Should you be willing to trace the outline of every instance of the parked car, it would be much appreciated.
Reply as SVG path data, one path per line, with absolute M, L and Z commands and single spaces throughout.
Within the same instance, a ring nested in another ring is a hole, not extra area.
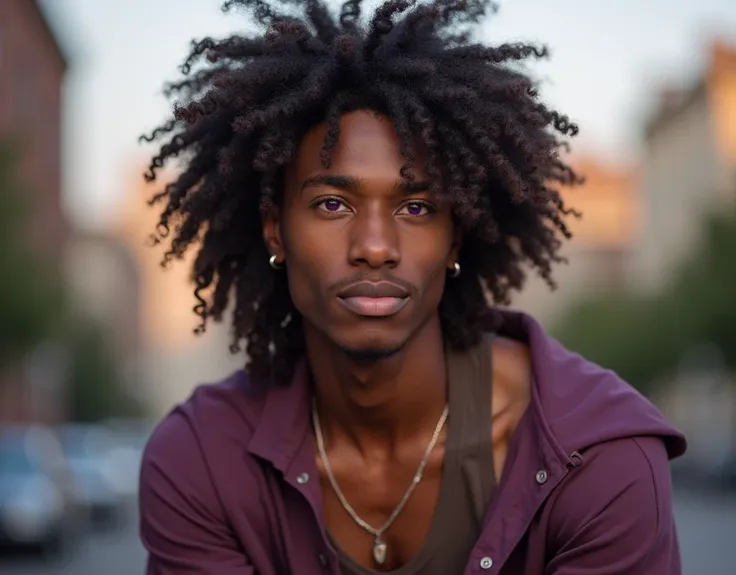
M 731 492 L 736 492 L 736 448 L 733 448 L 723 456 L 723 457 L 713 468 L 711 472 L 711 482 L 716 489 Z
M 105 423 L 112 437 L 110 455 L 111 467 L 115 468 L 112 475 L 114 479 L 113 486 L 119 494 L 130 501 L 136 499 L 138 492 L 138 484 L 143 451 L 154 426 L 151 422 L 144 420 L 115 420 Z
M 122 519 L 125 509 L 125 503 L 115 486 L 115 468 L 111 459 L 112 441 L 107 431 L 103 426 L 92 424 L 67 424 L 58 428 L 57 432 L 65 458 L 75 478 L 76 489 L 74 495 L 77 505 L 85 509 L 93 526 L 110 526 Z
M 4 546 L 32 548 L 46 554 L 54 554 L 64 551 L 75 539 L 80 527 L 80 513 L 73 500 L 73 479 L 65 465 L 58 443 L 48 429 L 37 427 L 4 426 L 0 426 L 0 541 Z

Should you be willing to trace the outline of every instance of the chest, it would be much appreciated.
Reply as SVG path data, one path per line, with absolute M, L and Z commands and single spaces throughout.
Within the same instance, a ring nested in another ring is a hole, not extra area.
M 288 465 L 281 471 L 265 461 L 252 470 L 253 481 L 246 491 L 231 482 L 222 485 L 221 493 L 234 537 L 251 561 L 257 575 L 319 574 L 343 575 L 337 542 L 330 539 L 330 533 L 355 528 L 344 523 L 328 525 L 329 513 L 345 513 L 327 499 L 318 468 L 315 464 L 315 448 L 311 438 L 307 436 Z M 526 466 L 513 465 L 505 471 L 503 479 L 498 486 L 494 500 L 485 513 L 480 530 L 464 555 L 461 567 L 446 572 L 474 575 L 538 575 L 544 571 L 546 548 L 546 524 L 533 520 L 540 515 L 546 499 L 562 479 L 566 472 L 540 460 L 539 465 L 549 470 L 548 480 L 540 485 Z M 429 511 L 433 497 L 437 501 L 439 490 L 436 466 L 429 466 L 425 493 L 417 492 L 417 504 L 401 525 L 401 532 L 417 533 L 415 538 L 401 540 L 407 557 L 421 545 L 419 532 L 412 523 L 424 520 L 425 531 L 435 510 Z M 509 462 L 543 456 L 550 449 L 525 433 L 518 436 L 509 453 Z M 386 506 L 393 495 L 386 489 Z M 343 538 L 341 545 L 348 545 Z
M 335 490 L 320 460 L 316 457 L 326 528 L 344 563 L 344 573 L 360 575 L 367 573 L 361 566 L 376 572 L 396 571 L 400 574 L 447 572 L 450 567 L 456 572 L 459 564 L 464 566 L 471 549 L 478 539 L 508 452 L 508 442 L 500 424 L 481 446 L 463 445 L 465 437 L 448 446 L 445 442 L 433 453 L 419 481 L 412 491 L 416 461 L 396 461 L 372 467 L 357 459 L 339 464 L 332 474 L 339 486 L 339 493 Z M 385 562 L 379 565 L 374 558 L 377 543 L 385 550 Z M 366 527 L 377 529 L 386 526 L 385 532 L 370 532 Z
M 267 521 L 268 529 L 259 534 L 258 541 L 254 540 L 250 525 L 239 537 L 259 575 L 344 575 L 348 573 L 383 573 L 372 563 L 370 542 L 366 545 L 363 533 L 359 533 L 347 522 L 340 523 L 338 528 L 328 531 L 326 524 L 328 510 L 325 502 L 324 516 L 308 502 L 310 497 L 289 485 L 282 485 L 276 489 L 283 490 L 281 503 L 269 508 Z M 480 529 L 459 560 L 459 567 L 447 572 L 468 575 L 538 575 L 543 572 L 546 562 L 544 525 L 526 526 L 528 516 L 527 509 L 502 506 L 489 509 Z M 424 573 L 421 569 L 412 572 L 424 541 L 409 518 L 398 524 L 402 533 L 417 533 L 413 538 L 388 537 L 389 556 L 403 563 L 403 572 Z M 347 569 L 341 558 L 338 545 L 372 567 L 364 571 Z M 432 525 L 432 516 L 425 512 L 426 525 Z M 389 569 L 398 567 L 394 562 Z
M 376 572 L 392 571 L 410 563 L 426 552 L 427 539 L 432 539 L 433 523 L 438 514 L 449 512 L 439 504 L 447 494 L 443 492 L 443 475 L 445 445 L 432 453 L 420 477 L 416 475 L 416 461 L 407 465 L 396 461 L 373 467 L 363 464 L 341 465 L 333 471 L 333 477 L 339 486 L 337 491 L 330 480 L 321 461 L 317 458 L 325 521 L 328 532 L 344 563 L 353 568 L 350 572 L 361 572 L 358 566 L 365 566 Z

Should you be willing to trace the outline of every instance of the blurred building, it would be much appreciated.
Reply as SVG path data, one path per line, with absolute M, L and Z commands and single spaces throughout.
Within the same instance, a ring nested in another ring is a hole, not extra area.
M 69 243 L 65 259 L 65 274 L 74 298 L 73 312 L 80 320 L 100 322 L 109 335 L 114 354 L 124 372 L 120 374 L 124 384 L 136 396 L 144 395 L 146 391 L 145 376 L 142 372 L 143 337 L 139 311 L 141 304 L 141 284 L 138 263 L 126 244 L 114 237 L 100 233 L 79 231 L 75 234 Z
M 36 2 L 31 0 L 0 0 L 0 139 L 8 139 L 16 143 L 21 153 L 20 175 L 33 196 L 31 221 L 28 233 L 32 245 L 47 255 L 51 263 L 59 262 L 70 231 L 62 210 L 61 197 L 61 93 L 68 62 Z M 44 349 L 36 359 L 28 358 L 0 374 L 0 418 L 39 418 L 54 419 L 60 417 L 63 404 L 59 383 L 50 370 L 43 374 L 36 367 L 41 356 L 52 365 L 51 358 L 61 358 L 59 351 Z
M 552 324 L 576 298 L 584 294 L 620 288 L 625 283 L 627 264 L 633 241 L 638 233 L 640 208 L 636 190 L 636 172 L 632 168 L 610 165 L 594 159 L 580 157 L 570 161 L 577 173 L 587 178 L 584 185 L 562 191 L 567 205 L 583 213 L 581 219 L 567 218 L 567 224 L 574 236 L 563 249 L 561 254 L 568 259 L 568 263 L 555 266 L 553 274 L 558 286 L 553 292 L 542 280 L 531 271 L 525 289 L 513 300 L 513 306 L 531 313 L 544 324 Z
M 736 46 L 730 47 L 722 42 L 716 42 L 711 46 L 708 66 L 696 83 L 685 89 L 668 88 L 662 91 L 659 103 L 645 129 L 645 146 L 641 166 L 640 194 L 642 199 L 643 223 L 632 257 L 631 280 L 633 286 L 645 290 L 657 289 L 666 283 L 674 267 L 697 247 L 703 214 L 735 203 L 736 184 Z
M 193 332 L 199 321 L 192 311 L 197 302 L 193 295 L 193 285 L 189 276 L 193 254 L 187 254 L 184 259 L 163 270 L 160 264 L 164 251 L 162 246 L 151 247 L 149 237 L 157 225 L 159 208 L 149 208 L 147 201 L 160 185 L 146 185 L 142 177 L 142 169 L 134 170 L 125 204 L 118 211 L 120 218 L 112 232 L 126 244 L 136 263 L 140 276 L 140 303 L 139 310 L 143 349 L 140 366 L 142 377 L 147 384 L 146 397 L 152 409 L 160 414 L 169 409 L 175 402 L 183 400 L 195 385 L 221 378 L 244 365 L 244 357 L 230 355 L 229 350 L 229 322 L 219 325 L 209 324 L 205 334 L 196 337 Z
M 61 93 L 67 65 L 64 55 L 35 0 L 1 0 L 0 5 L 0 138 L 13 140 L 21 149 L 21 173 L 30 191 L 34 194 L 32 227 L 29 231 L 34 244 L 51 255 L 54 262 L 58 261 L 69 233 L 69 227 L 62 210 L 61 195 L 61 138 L 62 110 Z
M 657 106 L 645 127 L 645 143 L 641 166 L 642 175 L 639 192 L 642 200 L 642 226 L 632 253 L 629 282 L 633 288 L 646 292 L 665 288 L 677 265 L 697 251 L 700 242 L 703 217 L 709 213 L 736 208 L 736 47 L 717 40 L 711 45 L 706 68 L 693 84 L 684 89 L 668 88 L 662 91 Z M 736 388 L 733 375 L 717 358 L 720 351 L 703 342 L 706 360 L 694 366 L 684 365 L 665 382 L 657 401 L 672 422 L 687 434 L 691 445 L 686 459 L 702 471 L 713 468 L 736 449 Z
M 533 276 L 524 292 L 516 298 L 513 305 L 534 313 L 545 323 L 552 323 L 571 301 L 581 294 L 625 286 L 641 290 L 655 290 L 666 284 L 670 274 L 679 263 L 698 246 L 703 215 L 736 203 L 736 48 L 716 40 L 711 44 L 707 67 L 694 84 L 684 89 L 668 88 L 662 91 L 655 110 L 646 125 L 643 153 L 635 172 L 589 160 L 573 162 L 580 173 L 588 177 L 584 187 L 565 191 L 567 202 L 584 213 L 583 220 L 570 222 L 575 237 L 565 248 L 564 254 L 569 260 L 568 265 L 558 265 L 554 272 L 560 288 L 550 293 L 542 281 Z

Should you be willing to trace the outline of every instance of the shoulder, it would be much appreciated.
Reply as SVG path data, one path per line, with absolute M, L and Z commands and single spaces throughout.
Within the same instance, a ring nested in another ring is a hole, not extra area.
M 506 337 L 497 336 L 489 339 L 490 350 L 492 361 L 491 380 L 493 417 L 497 425 L 501 422 L 507 422 L 503 427 L 511 434 L 516 427 L 529 402 L 531 394 L 532 374 L 530 352 L 529 347 L 525 344 Z
M 654 573 L 661 573 L 654 568 L 677 561 L 677 547 L 672 506 L 672 492 L 667 449 L 664 441 L 657 437 L 631 437 L 600 443 L 582 452 L 579 466 L 572 468 L 550 497 L 544 511 L 545 519 L 556 562 L 562 565 L 572 562 L 590 561 L 591 565 L 620 564 L 623 570 L 615 572 L 639 573 L 649 565 Z M 597 549 L 596 553 L 580 557 L 584 549 Z
M 203 427 L 202 431 L 215 429 L 220 430 L 233 427 L 251 429 L 255 427 L 260 419 L 267 395 L 267 390 L 254 384 L 243 370 L 239 370 L 219 382 L 200 385 L 196 387 L 187 400 L 180 404 L 174 411 L 179 413 L 187 419 L 196 427 Z M 243 431 L 238 429 L 239 435 Z
M 174 455 L 180 451 L 189 452 L 196 449 L 209 461 L 223 457 L 223 450 L 238 449 L 246 447 L 260 420 L 267 394 L 250 383 L 249 379 L 243 371 L 237 371 L 227 378 L 219 382 L 197 386 L 187 399 L 172 410 L 157 426 L 148 442 L 145 452 L 147 458 L 159 459 L 166 456 L 172 464 L 176 462 Z
M 253 385 L 244 371 L 237 371 L 225 379 L 215 383 L 199 385 L 184 402 L 176 406 L 158 426 L 151 438 L 150 447 L 154 451 L 159 444 L 166 451 L 169 447 L 169 442 L 179 443 L 187 436 L 207 455 L 218 456 L 223 446 L 238 447 L 245 446 L 259 424 L 267 396 L 266 392 Z
M 255 458 L 246 457 L 245 449 L 258 411 L 258 396 L 249 402 L 241 387 L 241 376 L 233 376 L 222 383 L 198 387 L 188 400 L 171 411 L 155 429 L 146 446 L 141 466 L 139 491 L 140 537 L 149 555 L 149 572 L 164 573 L 203 572 L 253 573 L 241 533 L 264 532 L 257 527 L 266 522 L 260 497 L 262 473 Z
M 670 502 L 671 492 L 668 456 L 664 441 L 657 437 L 629 437 L 601 443 L 581 452 L 578 466 L 572 468 L 553 496 L 553 503 L 556 507 L 555 511 L 583 522 L 593 517 L 615 498 L 627 492 L 627 496 L 622 502 L 633 506 L 622 510 L 626 512 L 616 516 L 622 519 L 626 515 L 650 514 L 653 518 L 665 508 L 661 505 Z
M 531 381 L 531 360 L 529 347 L 524 343 L 502 336 L 496 336 L 488 340 L 491 348 L 494 378 L 507 394 L 514 397 L 528 395 Z
M 227 501 L 230 489 L 229 478 L 238 473 L 241 488 L 251 477 L 254 484 L 258 468 L 257 463 L 244 455 L 260 418 L 264 400 L 261 394 L 249 389 L 245 374 L 237 372 L 222 382 L 198 386 L 187 400 L 173 409 L 157 426 L 148 441 L 144 451 L 140 478 L 141 506 L 171 497 L 176 493 L 209 513 L 220 514 L 223 500 Z M 155 509 L 154 505 L 142 511 Z

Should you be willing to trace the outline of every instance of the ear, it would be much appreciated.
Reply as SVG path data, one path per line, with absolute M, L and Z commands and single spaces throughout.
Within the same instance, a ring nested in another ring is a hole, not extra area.
M 285 256 L 281 232 L 280 219 L 280 211 L 278 207 L 274 205 L 267 210 L 262 215 L 262 224 L 263 236 L 267 251 L 270 255 L 275 256 L 277 264 L 283 264 Z
M 459 255 L 462 244 L 462 228 L 456 224 L 453 227 L 453 239 L 450 251 L 448 255 L 446 266 L 449 271 L 454 271 L 454 264 L 459 262 Z

